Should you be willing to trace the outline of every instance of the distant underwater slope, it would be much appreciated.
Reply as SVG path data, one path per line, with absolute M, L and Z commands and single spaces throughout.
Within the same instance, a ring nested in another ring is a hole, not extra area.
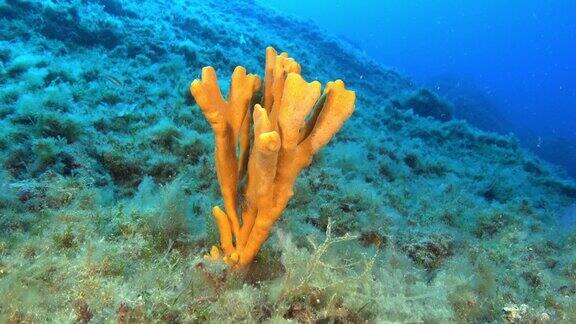
M 256 6 L 252 1 L 58 1 L 0 1 L 0 304 L 0 322 L 206 321 L 219 322 L 343 321 L 458 322 L 576 322 L 576 231 L 559 231 L 556 224 L 574 223 L 568 211 L 576 200 L 576 183 L 557 177 L 554 168 L 520 148 L 515 138 L 483 132 L 452 118 L 451 104 L 428 90 L 416 88 L 406 77 L 377 65 L 349 46 L 311 26 Z M 236 64 L 261 75 L 266 45 L 288 52 L 302 64 L 304 78 L 323 81 L 340 78 L 358 94 L 356 111 L 341 131 L 297 181 L 295 196 L 255 264 L 243 278 L 227 272 L 223 266 L 204 261 L 202 256 L 218 238 L 209 210 L 220 199 L 213 164 L 213 142 L 210 128 L 187 90 L 204 65 L 215 66 L 224 89 Z M 355 239 L 337 242 L 348 232 Z

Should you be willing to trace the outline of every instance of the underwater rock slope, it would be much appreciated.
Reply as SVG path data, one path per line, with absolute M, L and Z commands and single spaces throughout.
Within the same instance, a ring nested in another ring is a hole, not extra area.
M 514 138 L 482 132 L 449 117 L 451 105 L 425 89 L 416 89 L 407 78 L 378 65 L 310 24 L 284 18 L 249 1 L 30 1 L 8 0 L 0 3 L 0 309 L 0 322 L 207 321 L 295 321 L 336 320 L 350 322 L 387 320 L 409 322 L 576 322 L 576 230 L 556 227 L 558 214 L 566 225 L 576 198 L 576 183 L 557 177 L 555 169 L 520 148 Z M 275 232 L 244 276 L 201 258 L 219 236 L 210 215 L 210 206 L 221 203 L 212 162 L 213 147 L 211 130 L 187 90 L 204 65 L 213 65 L 220 73 L 223 89 L 235 65 L 244 65 L 249 72 L 263 75 L 264 49 L 270 45 L 288 53 L 302 64 L 306 80 L 343 79 L 357 94 L 356 112 L 296 182 L 294 195 Z

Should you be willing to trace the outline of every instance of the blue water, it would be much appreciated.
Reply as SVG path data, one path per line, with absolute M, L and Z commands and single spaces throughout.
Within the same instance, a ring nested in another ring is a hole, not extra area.
M 411 76 L 417 83 L 429 85 L 442 94 L 446 87 L 458 88 L 465 84 L 482 103 L 483 113 L 493 112 L 503 126 L 493 129 L 503 133 L 514 132 L 524 144 L 544 158 L 561 165 L 576 176 L 576 0 L 548 1 L 536 0 L 486 1 L 431 0 L 425 1 L 378 1 L 374 0 L 348 1 L 260 0 L 265 4 L 285 13 L 311 20 L 326 30 L 339 35 L 363 50 L 377 61 Z M 467 118 L 474 124 L 474 115 L 466 114 Z

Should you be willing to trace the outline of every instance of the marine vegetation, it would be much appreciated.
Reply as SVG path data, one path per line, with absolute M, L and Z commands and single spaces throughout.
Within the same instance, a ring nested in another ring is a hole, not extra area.
M 300 172 L 312 162 L 312 156 L 325 146 L 354 111 L 355 93 L 345 89 L 342 80 L 329 82 L 322 96 L 319 81 L 307 83 L 300 75 L 301 66 L 285 53 L 278 55 L 273 48 L 267 47 L 266 54 L 263 106 L 256 104 L 251 118 L 251 109 L 254 93 L 259 89 L 260 81 L 256 75 L 247 75 L 244 67 L 237 67 L 232 75 L 228 101 L 223 100 L 213 67 L 205 67 L 202 71 L 202 80 L 193 80 L 190 90 L 214 130 L 216 167 L 226 212 L 215 206 L 212 212 L 218 225 L 221 246 L 225 255 L 223 259 L 228 265 L 244 267 L 252 261 L 269 235 L 273 225 L 278 220 L 293 194 L 293 187 Z M 245 199 L 239 203 L 243 206 L 242 213 L 238 211 L 238 186 L 245 176 Z M 213 245 L 209 258 L 220 259 L 220 250 Z M 253 138 L 249 133 L 253 127 Z M 242 221 L 240 226 L 239 217 L 240 213 Z

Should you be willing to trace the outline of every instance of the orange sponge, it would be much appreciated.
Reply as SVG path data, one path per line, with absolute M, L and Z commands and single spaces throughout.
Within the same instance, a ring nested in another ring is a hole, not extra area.
M 300 75 L 300 65 L 285 53 L 279 54 L 270 46 L 266 51 L 266 62 L 262 105 L 255 104 L 250 114 L 254 93 L 260 89 L 260 80 L 257 75 L 247 74 L 243 67 L 237 67 L 233 72 L 228 101 L 222 96 L 214 69 L 210 67 L 203 68 L 201 79 L 192 81 L 190 90 L 214 131 L 216 168 L 225 210 L 214 206 L 213 213 L 219 230 L 221 251 L 218 247 L 213 246 L 207 258 L 215 260 L 221 259 L 234 268 L 241 268 L 251 263 L 268 237 L 274 224 L 280 217 L 293 193 L 293 187 L 298 174 L 311 163 L 313 155 L 329 141 L 354 111 L 355 93 L 346 89 L 342 80 L 329 82 L 322 94 L 319 81 L 307 82 Z M 239 191 L 244 198 L 238 203 Z M 253 136 L 249 136 L 252 124 Z

